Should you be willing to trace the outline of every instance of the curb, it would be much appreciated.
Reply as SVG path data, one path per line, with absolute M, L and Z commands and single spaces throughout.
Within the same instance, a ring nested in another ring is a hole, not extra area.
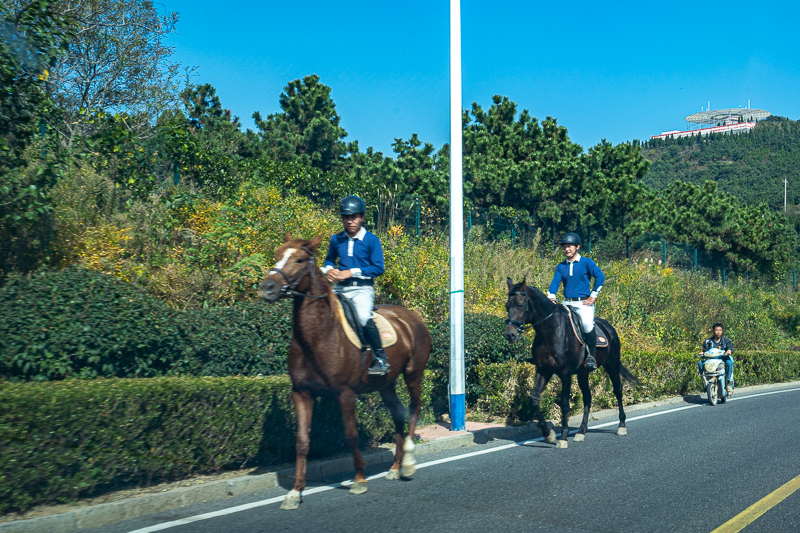
M 0 533 L 69 533 L 131 519 L 158 512 L 219 499 L 240 495 L 293 482 L 294 467 L 272 472 L 210 482 L 195 486 L 178 488 L 162 493 L 148 494 L 133 498 L 81 508 L 65 513 L 22 520 L 0 523 Z M 475 444 L 484 444 L 494 440 L 512 440 L 523 435 L 540 434 L 536 422 L 517 427 L 489 428 L 456 435 L 443 437 L 416 445 L 415 453 L 421 455 L 455 449 Z M 342 473 L 353 469 L 351 456 L 307 464 L 307 479 L 318 479 Z M 662 400 L 628 406 L 625 410 L 627 414 L 662 406 L 686 403 L 685 397 L 679 396 Z M 393 447 L 384 450 L 363 454 L 366 466 L 393 462 L 394 456 Z M 795 385 L 800 385 L 800 381 L 753 386 L 741 389 L 750 393 Z M 616 408 L 590 413 L 590 422 L 617 417 L 618 413 Z M 570 416 L 570 425 L 576 425 L 581 421 L 582 414 Z

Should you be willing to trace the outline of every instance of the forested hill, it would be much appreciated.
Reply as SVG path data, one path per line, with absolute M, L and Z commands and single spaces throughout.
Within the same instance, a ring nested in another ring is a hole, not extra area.
M 676 180 L 700 184 L 708 180 L 716 181 L 720 190 L 734 195 L 749 204 L 764 202 L 773 208 L 782 208 L 784 199 L 784 179 L 788 179 L 788 205 L 800 204 L 800 185 L 798 173 L 800 166 L 800 122 L 780 117 L 771 117 L 756 126 L 750 133 L 736 135 L 714 134 L 710 136 L 663 140 L 658 139 L 649 141 L 643 144 L 642 154 L 653 163 L 643 181 L 658 190 L 664 189 Z

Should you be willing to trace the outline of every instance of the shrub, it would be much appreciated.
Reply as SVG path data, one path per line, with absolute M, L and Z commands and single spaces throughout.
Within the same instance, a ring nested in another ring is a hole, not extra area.
M 525 362 L 507 361 L 493 364 L 479 363 L 472 368 L 469 387 L 472 392 L 468 397 L 470 406 L 478 411 L 478 416 L 499 418 L 511 423 L 531 422 L 533 415 L 530 398 L 534 385 L 535 367 Z M 623 382 L 623 403 L 627 405 L 670 396 L 700 393 L 701 384 L 697 368 L 697 359 L 694 352 L 652 352 L 622 353 L 622 362 L 640 381 L 635 384 Z M 800 352 L 775 352 L 739 351 L 734 353 L 735 365 L 734 377 L 737 386 L 747 386 L 800 379 Z M 617 407 L 610 380 L 604 370 L 590 374 L 590 386 L 592 391 L 593 409 L 597 410 Z M 561 421 L 559 402 L 561 386 L 560 380 L 553 377 L 540 398 L 542 411 L 547 419 Z M 571 397 L 571 414 L 578 414 L 582 408 L 582 399 L 576 378 L 572 378 Z
M 164 304 L 134 285 L 122 282 L 112 277 L 79 268 L 72 267 L 59 272 L 40 272 L 29 277 L 14 277 L 0 289 L 0 376 L 41 380 L 63 378 L 69 376 L 88 378 L 100 376 L 155 376 L 168 371 L 188 356 L 173 312 Z
M 48 380 L 68 378 L 123 377 L 151 377 L 172 374 L 215 375 L 248 375 L 284 373 L 291 332 L 290 302 L 268 305 L 258 301 L 244 302 L 232 307 L 181 311 L 173 310 L 138 287 L 110 276 L 76 267 L 61 271 L 42 272 L 28 277 L 15 277 L 0 289 L 0 375 L 8 379 Z
M 35 505 L 59 503 L 129 485 L 143 485 L 231 468 L 293 460 L 296 422 L 290 398 L 291 384 L 287 375 L 264 378 L 185 378 L 119 379 L 34 383 L 0 383 L 0 513 L 25 510 Z M 339 404 L 331 400 L 316 400 L 312 428 L 311 458 L 345 451 Z M 359 397 L 357 411 L 362 445 L 392 440 L 394 427 L 387 409 L 382 406 L 378 393 Z M 423 405 L 429 405 L 430 384 L 423 380 Z M 408 396 L 404 386 L 398 392 L 407 406 Z M 432 421 L 427 408 L 423 422 Z

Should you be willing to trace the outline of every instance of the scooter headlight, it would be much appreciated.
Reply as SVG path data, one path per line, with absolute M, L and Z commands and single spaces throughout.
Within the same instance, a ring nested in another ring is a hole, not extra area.
M 724 368 L 724 362 L 717 360 L 708 360 L 704 362 L 704 368 L 706 372 L 721 372 Z

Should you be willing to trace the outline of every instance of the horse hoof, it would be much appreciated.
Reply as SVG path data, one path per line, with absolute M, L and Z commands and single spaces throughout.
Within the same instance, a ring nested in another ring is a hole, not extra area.
M 350 494 L 362 494 L 367 492 L 367 481 L 356 481 L 352 486 L 349 491 Z
M 551 431 L 545 437 L 545 441 L 548 443 L 554 443 L 556 439 L 556 437 L 555 432 Z
M 396 480 L 400 479 L 400 470 L 390 469 L 387 474 L 386 477 L 387 480 Z
M 300 491 L 292 490 L 287 494 L 279 509 L 286 510 L 291 510 L 298 509 L 302 500 Z
M 416 469 L 415 463 L 405 465 L 401 467 L 400 473 L 403 478 L 410 478 L 415 473 Z
M 559 439 L 556 444 L 556 448 L 559 449 L 564 449 L 568 448 L 568 442 L 565 440 L 561 440 Z
M 585 439 L 585 434 L 581 433 L 576 433 L 573 439 L 573 442 L 583 442 Z
M 617 435 L 622 436 L 628 435 L 627 434 L 627 428 L 625 427 L 618 427 L 617 433 Z

